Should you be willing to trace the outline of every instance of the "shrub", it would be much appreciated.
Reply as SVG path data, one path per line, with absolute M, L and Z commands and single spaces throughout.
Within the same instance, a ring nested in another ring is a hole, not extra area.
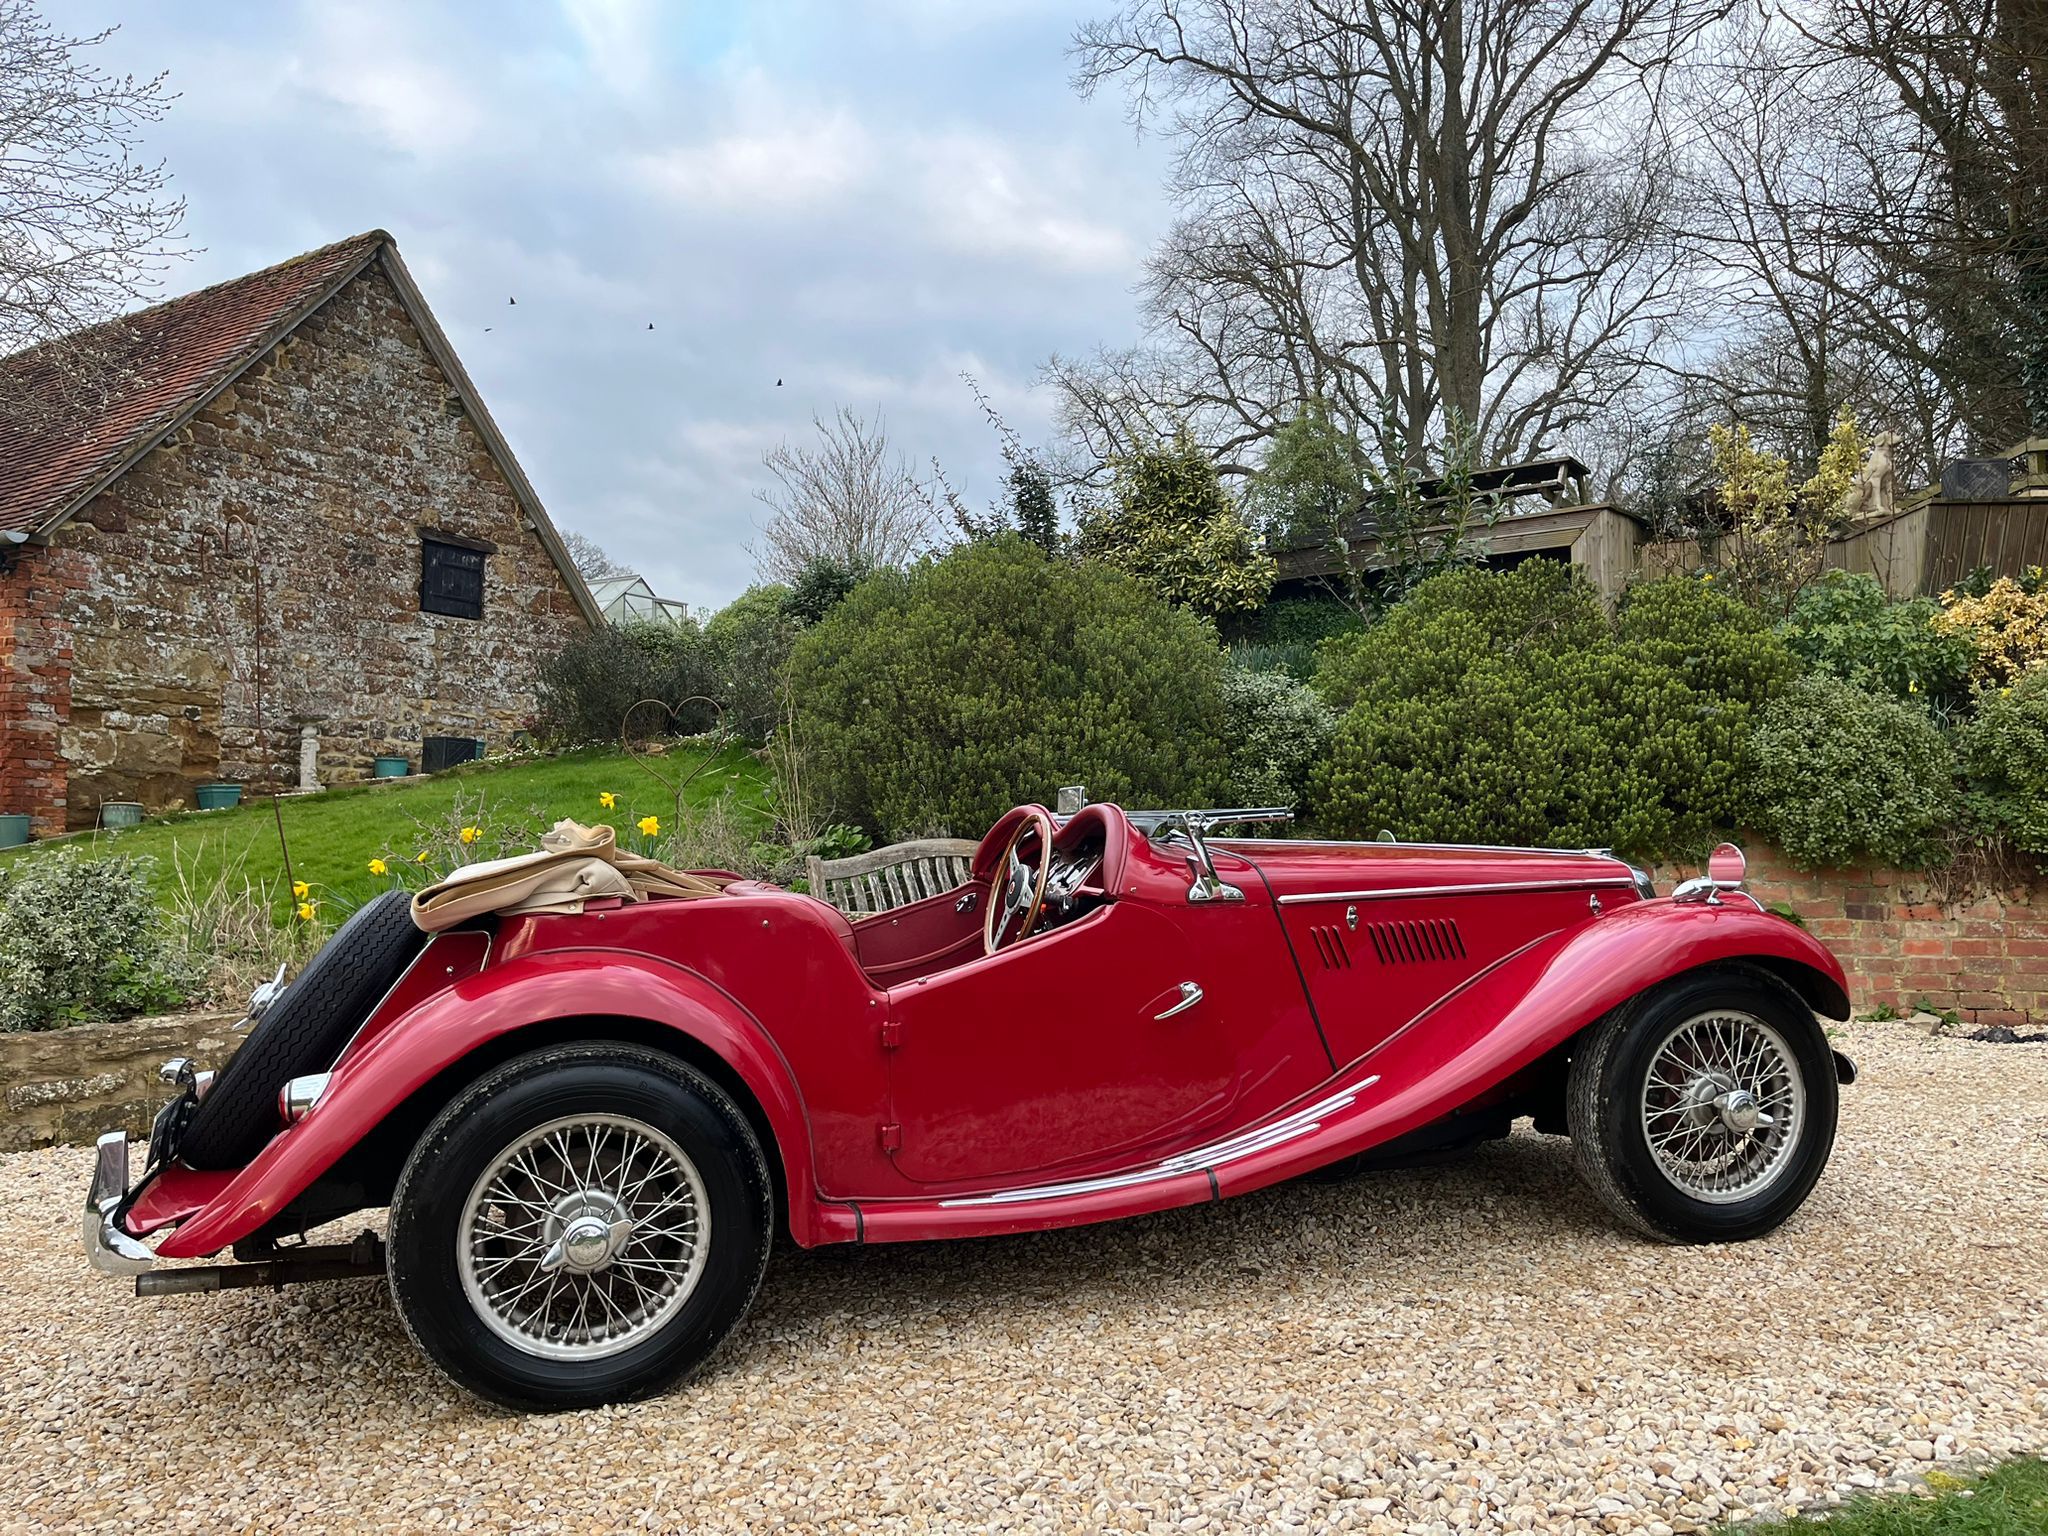
M 1310 767 L 1325 754 L 1337 717 L 1309 687 L 1280 671 L 1249 670 L 1234 664 L 1223 673 L 1223 734 L 1230 757 L 1225 797 L 1232 806 L 1296 806 L 1304 800 Z
M 1870 692 L 1824 673 L 1805 675 L 1763 711 L 1752 738 L 1757 825 L 1801 865 L 1833 867 L 1864 858 L 1910 867 L 1936 858 L 1955 807 L 1953 754 L 1946 739 L 1924 713 L 1889 696 Z
M 1744 762 L 1755 711 L 1790 675 L 1791 658 L 1754 613 L 1699 583 L 1681 579 L 1640 588 L 1611 627 L 1590 590 L 1568 567 L 1530 561 L 1509 573 L 1460 572 L 1433 579 L 1365 635 L 1328 645 L 1317 681 L 1326 698 L 1348 707 L 1325 762 L 1311 776 L 1311 802 L 1332 832 L 1368 836 L 1385 827 L 1411 837 L 1560 846 L 1609 845 L 1640 853 L 1688 851 L 1734 821 L 1743 804 Z
M 1972 678 L 1980 687 L 2002 688 L 2022 674 L 2048 664 L 2048 588 L 2001 576 L 1977 595 L 1954 589 L 1943 592 L 1939 627 L 1968 639 L 1975 652 Z
M 1086 511 L 1079 518 L 1078 549 L 1084 559 L 1099 562 L 1133 577 L 1163 599 L 1210 615 L 1256 608 L 1270 592 L 1277 570 L 1219 480 L 1213 464 L 1188 434 L 1114 463 L 1111 505 Z
M 1976 716 L 1958 729 L 1957 744 L 1966 779 L 1968 801 L 1979 820 L 2022 850 L 2048 855 L 2048 668 L 2036 668 L 2005 689 L 1986 692 L 1978 697 Z
M 713 695 L 723 707 L 725 723 L 745 740 L 762 742 L 780 721 L 784 710 L 784 681 L 789 656 L 803 624 L 789 612 L 789 590 L 779 585 L 753 586 L 706 622 L 703 632 L 713 678 Z
M 539 729 L 544 736 L 561 743 L 618 742 L 634 704 L 651 699 L 676 707 L 690 699 L 713 697 L 719 686 L 702 633 L 693 620 L 678 624 L 637 623 L 621 626 L 602 625 L 575 639 L 541 665 L 536 681 Z M 672 721 L 654 707 L 634 712 L 629 726 L 634 737 L 698 733 L 712 726 L 714 711 L 705 705 L 682 710 Z
M 196 966 L 171 943 L 152 893 L 153 859 L 117 855 L 91 857 L 74 848 L 23 862 L 0 873 L 0 1031 L 40 1030 L 91 1019 L 120 1017 L 177 1006 L 199 979 Z
M 1258 662 L 1243 663 L 1257 670 L 1283 670 L 1305 682 L 1314 676 L 1319 647 L 1334 636 L 1358 633 L 1365 625 L 1352 606 L 1334 597 L 1276 598 L 1254 612 L 1219 618 L 1219 627 L 1234 654 L 1245 653 L 1259 656 Z
M 1531 560 L 1506 574 L 1464 569 L 1433 578 L 1371 628 L 1326 641 L 1315 679 L 1318 692 L 1337 709 L 1346 709 L 1370 692 L 1380 697 L 1437 693 L 1451 687 L 1472 664 L 1488 656 L 1519 658 L 1596 643 L 1606 630 L 1598 597 L 1572 567 L 1561 562 Z
M 1886 693 L 1928 708 L 1939 708 L 1961 697 L 1977 655 L 1973 641 L 1956 627 L 1939 622 L 1942 610 L 1929 598 L 1892 601 L 1870 574 L 1829 571 L 1800 595 L 1783 630 L 1790 649 L 1810 664 L 1869 691 Z
M 824 813 L 859 823 L 887 839 L 945 827 L 978 833 L 1015 802 L 1048 799 L 1062 783 L 1084 782 L 1094 798 L 1141 804 L 1203 803 L 1226 781 L 1221 732 L 1223 659 L 1210 625 L 1103 566 L 1056 562 L 1019 538 L 971 543 L 905 572 L 879 572 L 797 642 L 790 669 L 797 737 Z
M 801 626 L 818 622 L 849 594 L 869 572 L 870 567 L 837 561 L 820 555 L 810 560 L 787 588 L 780 588 L 784 612 Z

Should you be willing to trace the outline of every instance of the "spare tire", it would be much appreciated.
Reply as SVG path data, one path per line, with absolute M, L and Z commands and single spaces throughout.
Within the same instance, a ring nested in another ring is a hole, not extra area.
M 358 909 L 323 946 L 252 1029 L 248 1038 L 221 1068 L 209 1092 L 194 1106 L 175 1153 L 194 1169 L 230 1169 L 243 1167 L 278 1132 L 277 1092 L 288 1079 L 328 1069 L 357 1028 L 424 946 L 427 938 L 411 921 L 409 892 L 394 889 Z

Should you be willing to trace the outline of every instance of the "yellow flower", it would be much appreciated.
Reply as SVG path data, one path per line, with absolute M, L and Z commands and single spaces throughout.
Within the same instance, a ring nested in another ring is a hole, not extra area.
M 371 874 L 377 876 L 385 876 L 388 872 L 388 866 L 382 858 L 373 857 L 368 862 L 368 869 Z
M 310 894 L 310 887 L 305 881 L 295 881 L 292 886 L 292 894 L 295 900 L 302 902 L 306 901 Z
M 1714 578 L 1712 572 L 1702 573 L 1702 582 L 1711 582 Z
M 460 832 L 460 840 L 466 846 L 474 843 L 482 836 L 481 828 L 476 826 L 464 826 Z
M 425 850 L 423 850 L 416 855 L 414 862 L 423 865 L 427 863 L 429 858 L 429 853 Z
M 636 826 L 642 835 L 651 837 L 657 835 L 660 830 L 660 823 L 658 817 L 651 815 L 640 818 Z
M 602 808 L 608 810 L 616 808 L 617 796 L 612 792 L 601 792 L 598 797 Z
M 315 918 L 317 911 L 317 903 L 301 899 L 296 909 L 297 916 L 303 921 L 311 922 Z

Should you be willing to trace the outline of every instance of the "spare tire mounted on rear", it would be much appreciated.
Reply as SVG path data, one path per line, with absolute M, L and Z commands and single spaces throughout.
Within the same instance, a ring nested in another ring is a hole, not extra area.
M 239 1169 L 254 1157 L 279 1129 L 276 1102 L 279 1089 L 291 1078 L 329 1068 L 351 1036 L 422 949 L 428 937 L 411 920 L 409 892 L 394 890 L 375 898 L 353 914 L 311 960 L 251 1030 L 249 1037 L 225 1064 L 207 1095 L 195 1105 L 175 1152 L 193 1169 Z

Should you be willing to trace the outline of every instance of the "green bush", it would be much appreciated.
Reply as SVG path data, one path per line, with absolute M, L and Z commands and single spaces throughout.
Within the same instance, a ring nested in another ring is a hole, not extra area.
M 1076 545 L 1082 557 L 1126 573 L 1165 600 L 1211 615 L 1257 608 L 1270 593 L 1277 569 L 1221 482 L 1207 454 L 1184 432 L 1175 439 L 1123 458 L 1114 463 L 1110 505 L 1080 509 Z
M 89 857 L 74 848 L 23 861 L 0 872 L 0 1031 L 43 1030 L 72 1023 L 166 1009 L 182 1003 L 200 979 L 199 968 L 172 944 L 152 893 L 153 859 L 120 855 Z
M 1233 664 L 1223 673 L 1223 737 L 1231 758 L 1225 797 L 1232 806 L 1297 806 L 1304 800 L 1310 768 L 1327 750 L 1337 717 L 1309 687 L 1279 671 L 1252 670 Z
M 2035 669 L 2004 690 L 1987 690 L 1978 694 L 1976 715 L 1957 730 L 1957 745 L 1966 780 L 1968 802 L 1979 820 L 2018 848 L 2038 854 L 2048 854 L 2048 669 Z
M 537 721 L 541 734 L 556 743 L 618 742 L 631 710 L 630 733 L 637 738 L 703 732 L 715 723 L 715 710 L 707 704 L 685 706 L 685 701 L 715 697 L 719 683 L 703 635 L 693 620 L 679 624 L 636 623 L 623 626 L 602 625 L 576 638 L 541 665 L 536 679 Z M 678 710 L 672 718 L 656 707 L 633 710 L 642 700 L 656 700 Z
M 1642 854 L 1691 851 L 1734 822 L 1743 807 L 1747 749 L 1756 711 L 1784 683 L 1793 663 L 1765 625 L 1741 605 L 1686 580 L 1641 587 L 1611 626 L 1591 589 L 1567 566 L 1532 560 L 1507 573 L 1464 571 L 1433 578 L 1371 630 L 1327 645 L 1317 683 L 1327 700 L 1346 710 L 1325 761 L 1311 774 L 1310 799 L 1319 821 L 1339 835 L 1369 836 L 1386 827 L 1412 838 L 1557 846 L 1611 846 Z
M 842 563 L 825 556 L 818 556 L 809 561 L 788 587 L 775 589 L 782 593 L 782 606 L 787 615 L 803 626 L 818 622 L 849 594 L 870 571 L 867 566 Z
M 763 742 L 782 718 L 784 681 L 789 656 L 803 625 L 790 611 L 789 588 L 773 584 L 752 587 L 705 622 L 704 635 L 713 680 L 712 695 L 723 706 L 725 723 L 747 741 Z
M 891 839 L 936 830 L 977 834 L 1015 802 L 1049 801 L 1059 784 L 1085 782 L 1092 797 L 1132 804 L 1208 803 L 1227 780 L 1221 724 L 1224 661 L 1210 625 L 1100 565 L 1055 562 L 1021 539 L 1009 537 L 966 545 L 905 572 L 878 572 L 798 641 L 789 667 L 800 749 L 826 811 Z
M 1304 682 L 1314 677 L 1319 646 L 1332 637 L 1357 633 L 1365 626 L 1357 612 L 1341 600 L 1330 597 L 1298 597 L 1272 600 L 1253 613 L 1223 616 L 1217 623 L 1233 654 L 1257 658 L 1239 662 L 1256 670 L 1283 670 Z
M 1943 831 L 1955 815 L 1954 755 L 1948 742 L 1924 712 L 1887 695 L 1870 692 L 1822 672 L 1801 677 L 1762 713 L 1752 739 L 1757 825 L 1795 860 L 1809 867 L 1834 867 L 1863 858 L 1907 866 L 1927 863 L 1940 853 Z
M 1927 708 L 1941 708 L 1962 699 L 1977 652 L 1968 635 L 1936 624 L 1941 607 L 1928 597 L 1893 602 L 1873 576 L 1832 570 L 1801 593 L 1782 631 L 1792 651 L 1816 668 L 1870 691 L 1887 693 Z

